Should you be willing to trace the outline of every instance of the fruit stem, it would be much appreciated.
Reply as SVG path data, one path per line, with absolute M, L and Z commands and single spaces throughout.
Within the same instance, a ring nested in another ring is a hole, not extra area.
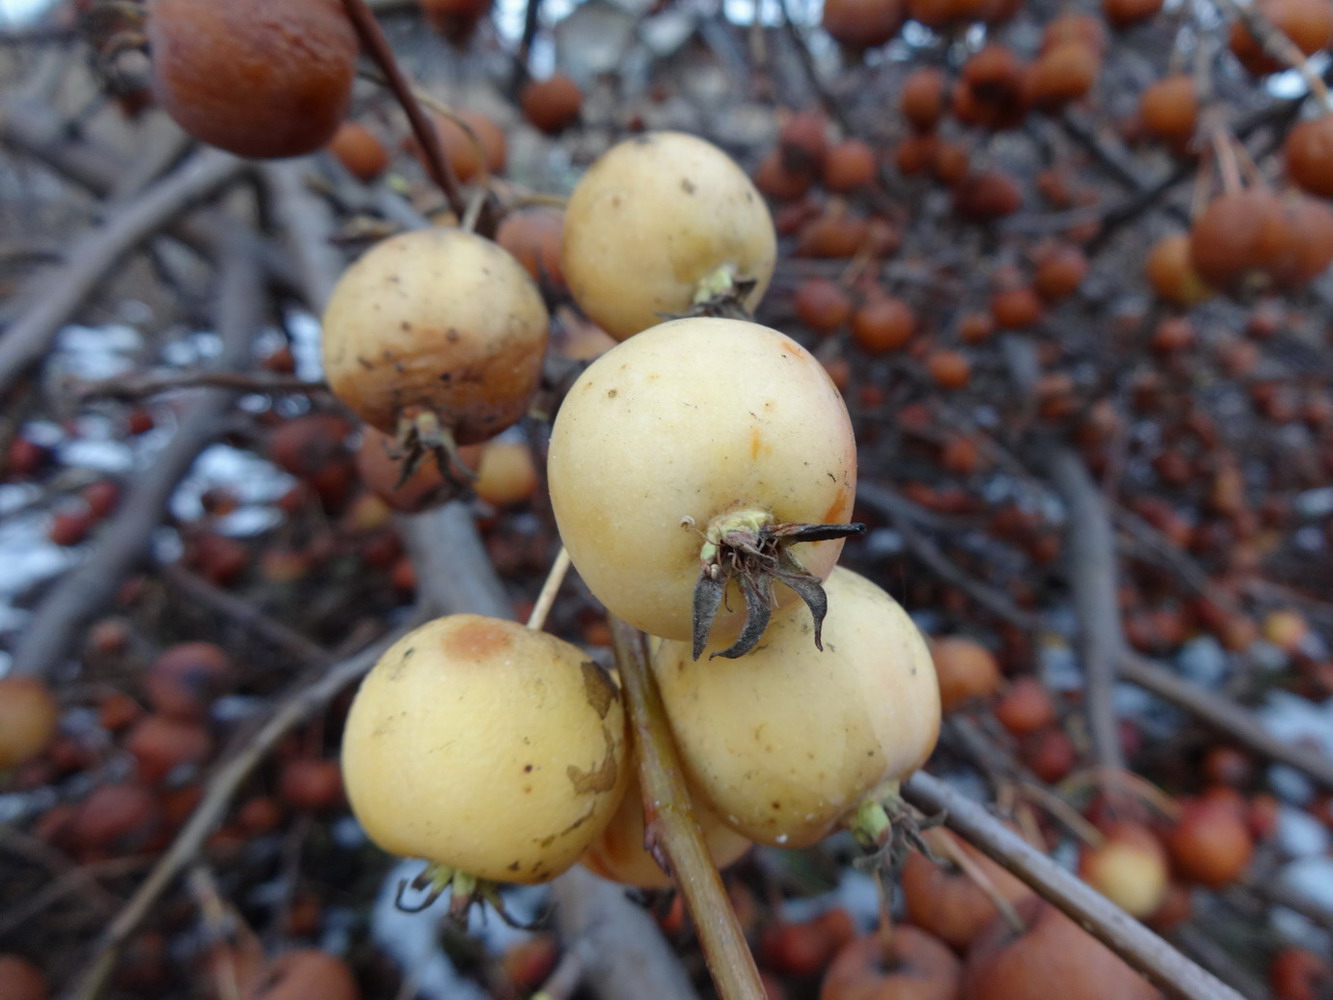
M 692 811 L 680 761 L 652 669 L 646 636 L 614 616 L 610 616 L 613 646 L 629 712 L 644 798 L 656 807 L 655 830 L 658 846 L 670 864 L 671 873 L 696 927 L 698 938 L 721 1000 L 764 1000 L 765 992 L 756 967 L 717 870 L 713 864 Z
M 413 95 L 411 87 L 398 64 L 391 47 L 364 0 L 343 0 L 344 8 L 363 46 L 384 74 L 389 88 L 404 110 L 414 134 L 423 152 L 427 170 L 433 182 L 441 189 L 456 217 L 463 219 L 466 209 L 457 178 L 448 161 L 438 134 Z
M 526 623 L 526 627 L 536 630 L 541 630 L 571 564 L 567 549 L 562 545 L 554 560 Z

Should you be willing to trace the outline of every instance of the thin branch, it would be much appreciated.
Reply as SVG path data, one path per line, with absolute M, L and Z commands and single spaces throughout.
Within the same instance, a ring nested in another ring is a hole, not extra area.
M 1185 1000 L 1243 1000 L 1237 992 L 1194 963 L 1133 918 L 1001 824 L 986 809 L 936 778 L 920 771 L 901 785 L 904 799 L 927 814 L 946 813 L 945 825 L 1032 887 L 1171 996 Z
M 306 394 L 329 391 L 325 382 L 315 382 L 292 375 L 270 372 L 178 371 L 165 373 L 142 373 L 96 381 L 76 382 L 70 387 L 80 401 L 98 399 L 139 400 L 166 392 L 205 387 L 225 389 L 238 393 L 273 394 Z
M 1052 478 L 1067 507 L 1067 547 L 1071 586 L 1078 619 L 1080 653 L 1085 677 L 1085 703 L 1094 752 L 1101 766 L 1123 770 L 1124 760 L 1114 708 L 1114 690 L 1117 668 L 1127 648 L 1119 615 L 1115 541 L 1105 500 L 1077 453 L 1063 447 L 1057 450 L 1051 462 Z
M 129 480 L 125 498 L 105 528 L 87 562 L 65 574 L 44 599 L 15 650 L 12 670 L 19 675 L 43 675 L 54 669 L 81 636 L 82 628 L 112 600 L 121 580 L 146 553 L 152 531 L 157 527 L 180 480 L 191 468 L 200 450 L 218 434 L 234 394 L 224 390 L 205 388 L 183 413 L 175 434 L 148 471 Z M 217 326 L 222 348 L 219 364 L 226 369 L 240 368 L 249 356 L 252 339 L 260 324 L 263 298 L 258 265 L 249 240 L 235 240 L 224 250 L 217 305 Z
M 1121 679 L 1134 684 L 1170 702 L 1224 733 L 1248 749 L 1268 759 L 1299 769 L 1325 790 L 1333 790 L 1333 760 L 1307 747 L 1287 743 L 1272 735 L 1259 724 L 1252 714 L 1229 699 L 1190 683 L 1131 651 L 1124 650 L 1119 665 Z
M 248 168 L 246 162 L 216 150 L 203 150 L 193 159 L 149 189 L 144 195 L 126 204 L 103 225 L 89 233 L 75 245 L 64 265 L 34 277 L 23 294 L 27 310 L 8 327 L 0 341 L 0 397 L 8 396 L 24 373 L 47 353 L 58 331 L 74 317 L 91 293 L 140 243 L 162 228 L 193 203 L 205 198 L 236 179 Z
M 721 1000 L 761 1000 L 766 995 L 752 956 L 690 806 L 689 793 L 652 670 L 646 635 L 612 616 L 612 636 L 639 763 L 639 776 L 645 803 L 652 803 L 652 813 L 648 818 L 655 841 L 669 862 L 671 874 L 695 923 L 697 935 Z
M 1002 619 L 1027 631 L 1035 630 L 1038 624 L 1036 617 L 1019 607 L 1006 593 L 973 577 L 950 560 L 936 544 L 916 527 L 914 514 L 915 505 L 883 486 L 874 483 L 860 482 L 857 488 L 858 499 L 881 511 L 890 518 L 910 551 L 941 579 L 963 591 L 979 605 Z
M 457 178 L 446 156 L 438 133 L 413 95 L 411 85 L 402 71 L 390 46 L 373 14 L 366 5 L 365 0 L 343 0 L 343 4 L 363 45 L 384 74 L 391 90 L 401 105 L 422 151 L 426 168 L 432 180 L 443 192 L 455 216 L 461 220 L 465 212 L 466 202 L 462 195 Z

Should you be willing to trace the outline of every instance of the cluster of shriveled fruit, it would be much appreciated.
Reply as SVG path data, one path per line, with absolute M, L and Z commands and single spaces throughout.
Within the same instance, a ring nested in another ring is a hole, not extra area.
M 556 520 L 573 564 L 595 596 L 616 616 L 660 639 L 653 653 L 663 699 L 695 792 L 700 823 L 719 865 L 733 861 L 753 841 L 803 847 L 823 837 L 881 785 L 918 767 L 933 748 L 939 725 L 938 691 L 925 644 L 903 611 L 878 586 L 836 566 L 854 497 L 856 452 L 844 403 L 820 364 L 791 338 L 743 319 L 767 286 L 776 258 L 773 226 L 758 192 L 725 153 L 687 134 L 649 133 L 611 149 L 589 169 L 568 203 L 559 266 L 579 307 L 621 342 L 594 362 L 568 390 L 553 426 L 547 472 Z M 395 853 L 429 859 L 457 890 L 471 891 L 475 879 L 541 883 L 583 858 L 597 872 L 638 885 L 665 885 L 666 877 L 644 848 L 644 820 L 618 687 L 577 646 L 509 621 L 455 614 L 414 630 L 385 654 L 357 694 L 344 737 L 343 764 L 350 801 L 372 839 Z M 387 239 L 347 271 L 325 315 L 325 357 L 329 383 L 350 408 L 404 445 L 477 441 L 518 418 L 532 396 L 545 342 L 545 312 L 535 288 L 515 260 L 494 244 L 458 230 L 435 230 Z

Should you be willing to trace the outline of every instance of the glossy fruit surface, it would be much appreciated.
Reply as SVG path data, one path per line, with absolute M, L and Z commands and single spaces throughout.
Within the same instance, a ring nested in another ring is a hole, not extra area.
M 616 145 L 593 163 L 575 188 L 566 208 L 562 261 L 571 293 L 585 313 L 614 337 L 622 340 L 690 309 L 707 291 L 701 284 L 723 271 L 737 282 L 754 284 L 741 298 L 751 311 L 760 301 L 772 275 L 776 257 L 776 235 L 764 200 L 740 167 L 712 143 L 680 132 L 646 133 Z
M 149 0 L 147 30 L 153 69 L 153 92 L 159 104 L 192 136 L 241 156 L 265 158 L 295 156 L 319 150 L 333 137 L 344 117 L 354 80 L 358 47 L 355 33 L 339 0 L 229 0 L 224 4 L 207 0 Z
M 397 434 L 400 418 L 421 412 L 433 413 L 461 445 L 488 439 L 523 416 L 537 384 L 548 335 L 548 315 L 540 293 L 520 264 L 499 245 L 462 230 L 438 228 L 403 233 L 378 244 L 344 273 L 332 294 L 324 316 L 323 350 L 326 374 L 332 391 L 366 422 L 386 433 Z
M 748 508 L 770 511 L 776 521 L 825 524 L 845 521 L 851 513 L 856 477 L 855 444 L 844 401 L 818 361 L 788 336 L 757 324 L 718 318 L 694 318 L 667 323 L 623 342 L 594 362 L 571 387 L 554 421 L 548 461 L 549 489 L 560 534 L 582 579 L 609 610 L 650 634 L 682 640 L 691 638 L 693 592 L 700 576 L 701 532 L 716 516 Z M 799 545 L 792 550 L 805 569 L 821 579 L 829 573 L 843 546 L 840 539 Z M 743 603 L 737 594 L 717 617 L 723 632 L 736 632 L 743 617 Z M 788 602 L 796 596 L 784 586 L 776 587 L 778 602 Z
M 803 848 L 821 839 L 880 782 L 901 777 L 918 768 L 933 750 L 940 724 L 938 687 L 925 641 L 903 609 L 880 587 L 847 569 L 836 568 L 826 581 L 829 609 L 824 625 L 824 650 L 817 650 L 811 640 L 811 615 L 802 607 L 777 615 L 759 648 L 735 660 L 692 658 L 688 643 L 663 642 L 654 663 L 664 703 L 688 775 L 694 787 L 730 826 L 760 844 Z
M 572 865 L 613 814 L 629 778 L 624 714 L 619 693 L 604 672 L 572 645 L 509 621 L 463 614 L 437 619 L 411 632 L 388 649 L 360 687 L 347 720 L 342 753 L 343 772 L 352 809 L 374 842 L 392 853 L 431 860 L 482 878 L 525 883 L 545 882 Z

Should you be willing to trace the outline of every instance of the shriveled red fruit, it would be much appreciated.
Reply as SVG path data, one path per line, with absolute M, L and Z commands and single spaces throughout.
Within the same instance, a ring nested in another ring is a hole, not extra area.
M 1047 302 L 1060 301 L 1076 291 L 1088 273 L 1089 265 L 1086 255 L 1078 247 L 1067 244 L 1061 244 L 1039 258 L 1033 278 L 1033 289 Z
M 1171 144 L 1183 144 L 1193 136 L 1197 123 L 1199 107 L 1196 87 L 1192 76 L 1182 73 L 1167 76 L 1149 85 L 1140 97 L 1139 114 L 1144 128 L 1153 136 Z
M 955 390 L 964 388 L 970 380 L 971 366 L 965 355 L 961 352 L 949 349 L 940 349 L 931 353 L 926 360 L 927 372 L 936 385 L 944 389 Z
M 896 35 L 906 17 L 902 0 L 825 0 L 822 16 L 822 26 L 837 42 L 851 49 L 860 50 L 884 44 Z
M 826 119 L 819 111 L 802 111 L 791 116 L 781 127 L 778 138 L 778 151 L 784 168 L 793 174 L 815 176 L 822 172 L 823 162 L 828 150 L 828 124 Z
M 1144 918 L 1158 910 L 1165 898 L 1169 882 L 1169 870 L 1166 852 L 1158 838 L 1143 825 L 1123 821 L 1104 831 L 1106 838 L 1101 844 L 1084 848 L 1080 857 L 1079 874 L 1089 884 L 1132 916 Z
M 1096 81 L 1100 61 L 1096 52 L 1084 42 L 1067 41 L 1046 49 L 1032 64 L 1028 88 L 1033 105 L 1044 110 L 1055 110 L 1086 95 Z
M 1153 17 L 1160 11 L 1163 5 L 1163 0 L 1103 0 L 1103 10 L 1107 20 L 1114 28 L 1123 29 Z
M 1066 777 L 1077 763 L 1077 750 L 1072 741 L 1063 729 L 1057 726 L 1050 726 L 1032 733 L 1024 739 L 1020 749 L 1020 759 L 1042 782 L 1055 783 Z
M 840 199 L 830 199 L 823 212 L 804 226 L 798 237 L 795 255 L 818 258 L 842 258 L 854 256 L 867 242 L 870 234 L 869 221 L 856 210 Z
M 1191 243 L 1189 234 L 1179 233 L 1160 238 L 1152 247 L 1145 263 L 1145 276 L 1156 294 L 1167 302 L 1188 307 L 1210 298 L 1212 292 L 1194 267 L 1191 252 Z
M 1320 1000 L 1333 993 L 1333 967 L 1328 960 L 1308 950 L 1291 945 L 1280 949 L 1273 957 L 1268 970 L 1268 980 L 1276 1000 Z
M 1055 723 L 1056 715 L 1055 708 L 1050 692 L 1037 677 L 1027 676 L 1016 679 L 995 704 L 994 711 L 996 718 L 1008 731 L 1016 736 L 1023 736 Z
M 1040 319 L 1044 311 L 1042 300 L 1030 285 L 998 291 L 991 297 L 991 313 L 995 326 L 1001 329 L 1022 329 L 1030 326 Z
M 352 972 L 344 961 L 328 953 L 314 949 L 300 949 L 286 953 L 269 963 L 258 978 L 242 995 L 242 1000 L 351 1000 L 360 1000 L 360 991 Z
M 348 420 L 340 415 L 329 413 L 317 413 L 300 416 L 286 421 L 274 429 L 269 442 L 269 455 L 274 464 L 287 473 L 307 481 L 317 479 L 335 466 L 350 467 L 347 441 L 353 429 Z
M 935 67 L 920 67 L 910 72 L 903 82 L 899 96 L 899 105 L 903 115 L 914 128 L 922 132 L 933 130 L 943 115 L 947 94 L 947 80 L 943 72 Z
M 797 922 L 777 921 L 764 928 L 758 951 L 760 959 L 764 966 L 783 975 L 801 979 L 808 979 L 825 969 L 836 953 L 856 935 L 855 927 L 848 911 L 836 907 L 808 920 Z
M 558 72 L 545 79 L 529 81 L 521 90 L 519 99 L 521 108 L 526 119 L 539 130 L 550 135 L 557 134 L 576 122 L 581 112 L 582 100 L 582 91 L 568 75 Z
M 997 660 L 991 651 L 974 640 L 961 636 L 947 636 L 930 641 L 930 648 L 940 686 L 942 708 L 946 713 L 967 700 L 987 697 L 999 688 L 1001 679 Z
M 1286 36 L 1303 55 L 1309 56 L 1328 46 L 1333 37 L 1333 5 L 1326 0 L 1258 0 L 1257 9 L 1277 31 Z M 1260 43 L 1250 32 L 1241 19 L 1232 23 L 1229 42 L 1231 50 L 1247 71 L 1256 76 L 1271 74 L 1287 68 L 1283 63 L 1266 53 Z
M 1248 189 L 1223 194 L 1213 200 L 1195 220 L 1190 233 L 1191 261 L 1199 276 L 1210 285 L 1221 290 L 1229 290 L 1258 281 L 1267 281 L 1267 268 L 1287 255 L 1290 236 L 1281 204 L 1273 194 L 1264 190 Z
M 850 138 L 835 145 L 829 150 L 824 162 L 823 183 L 828 190 L 838 192 L 851 192 L 866 186 L 874 181 L 877 169 L 877 158 L 871 146 L 860 139 Z
M 1078 41 L 1086 44 L 1099 55 L 1104 54 L 1107 43 L 1107 36 L 1103 22 L 1093 15 L 1072 13 L 1056 16 L 1047 22 L 1042 34 L 1041 52 L 1067 41 Z
M 792 170 L 785 163 L 780 150 L 774 149 L 766 155 L 754 172 L 753 179 L 756 188 L 764 194 L 777 201 L 792 201 L 806 194 L 814 183 L 814 174 L 810 172 Z M 782 215 L 780 211 L 777 221 L 779 232 L 785 234 L 790 230 L 784 230 L 782 223 Z
M 852 316 L 852 328 L 853 338 L 859 347 L 868 354 L 878 355 L 902 349 L 910 342 L 917 329 L 917 322 L 914 312 L 904 301 L 894 296 L 878 295 L 865 302 Z
M 484 442 L 523 416 L 536 389 L 548 336 L 549 318 L 540 293 L 524 269 L 507 251 L 481 236 L 455 229 L 427 229 L 402 233 L 379 244 L 346 271 L 333 291 L 324 315 L 324 364 L 330 387 L 341 400 L 369 424 L 386 433 L 402 434 L 404 421 L 415 422 L 427 417 L 461 444 Z
M 551 207 L 537 206 L 507 213 L 496 232 L 496 242 L 515 257 L 539 286 L 557 291 L 565 290 L 566 284 L 560 258 L 564 224 L 563 212 Z
M 328 143 L 342 121 L 350 98 L 358 51 L 355 32 L 339 0 L 230 0 L 226 4 L 202 0 L 150 0 L 147 9 L 147 34 L 153 69 L 153 92 L 158 104 L 195 138 L 242 156 L 265 158 L 294 156 L 316 151 Z
M 1006 174 L 995 172 L 984 172 L 965 179 L 956 189 L 954 195 L 954 209 L 960 216 L 971 221 L 982 222 L 992 221 L 1014 213 L 1022 206 L 1022 194 L 1016 182 Z
M 997 918 L 969 949 L 964 975 L 963 995 L 972 1000 L 1048 1000 L 1054 995 L 1082 1000 L 1158 1000 L 1160 994 L 1136 971 L 1051 904 L 1034 898 L 1015 907 L 1028 930 L 1018 935 L 1003 918 Z
M 885 955 L 884 940 L 876 933 L 860 936 L 848 942 L 836 955 L 827 970 L 821 984 L 819 1000 L 955 1000 L 961 985 L 962 963 L 943 941 L 911 925 L 898 925 L 892 929 L 892 956 Z
M 388 151 L 372 131 L 362 124 L 352 121 L 344 121 L 338 128 L 329 145 L 329 152 L 354 176 L 364 182 L 372 181 L 389 167 Z
M 1327 198 L 1333 198 L 1333 114 L 1326 114 L 1318 118 L 1302 121 L 1291 128 L 1284 143 L 1284 152 L 1288 176 L 1291 181 L 1308 193 Z
M 155 832 L 161 820 L 161 812 L 157 796 L 142 784 L 128 782 L 100 785 L 76 808 L 66 832 L 73 843 L 84 850 L 107 851 L 130 851 L 142 848 Z
M 322 811 L 334 809 L 343 804 L 345 800 L 341 769 L 337 760 L 324 758 L 298 757 L 284 763 L 279 778 L 279 793 L 283 802 L 299 810 Z
M 913 923 L 960 951 L 966 950 L 975 937 L 990 924 L 998 912 L 987 893 L 960 868 L 939 866 L 919 852 L 913 852 L 905 860 L 901 876 L 907 915 Z M 962 852 L 992 884 L 1002 897 L 1013 903 L 1032 898 L 1031 888 L 991 860 L 953 835 L 945 832 L 929 836 L 948 840 L 952 851 Z M 932 843 L 937 852 L 942 848 Z
M 95 520 L 102 520 L 114 512 L 120 500 L 121 492 L 118 482 L 108 479 L 103 479 L 93 483 L 83 489 L 81 494 L 86 504 L 89 515 Z
M 797 317 L 810 328 L 821 334 L 829 334 L 846 323 L 852 312 L 852 301 L 840 285 L 830 279 L 815 277 L 804 280 L 797 288 L 793 302 Z
M 19 676 L 0 677 L 0 772 L 35 759 L 45 750 L 55 735 L 59 716 L 59 705 L 46 682 L 37 677 Z
M 12 954 L 0 954 L 0 996 L 7 1000 L 46 1000 L 49 995 L 49 986 L 46 976 L 37 966 L 22 957 Z
M 1247 867 L 1253 851 L 1253 841 L 1240 810 L 1233 808 L 1221 799 L 1214 797 L 1194 800 L 1184 804 L 1179 818 L 1166 835 L 1165 840 L 1175 871 L 1186 880 L 1212 888 L 1219 888 L 1233 882 Z
M 93 521 L 86 507 L 56 512 L 52 518 L 48 536 L 52 543 L 64 547 L 75 546 L 86 540 L 93 527 Z
M 137 722 L 125 738 L 125 748 L 136 758 L 138 778 L 151 785 L 163 780 L 178 768 L 188 764 L 199 764 L 208 759 L 213 749 L 213 742 L 206 728 L 196 722 L 159 715 L 149 715 Z
M 164 715 L 187 720 L 200 719 L 206 715 L 212 701 L 226 688 L 232 662 L 225 651 L 215 644 L 204 642 L 185 642 L 168 647 L 151 663 L 144 683 L 149 702 L 156 711 Z

